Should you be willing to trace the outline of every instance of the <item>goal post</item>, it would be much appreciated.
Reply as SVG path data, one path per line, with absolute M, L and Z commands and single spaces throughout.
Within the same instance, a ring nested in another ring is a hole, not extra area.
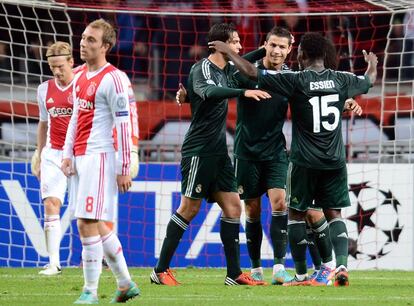
M 31 174 L 29 161 L 35 147 L 38 115 L 36 89 L 41 82 L 51 77 L 45 56 L 47 46 L 58 39 L 68 42 L 73 46 L 76 65 L 80 65 L 79 42 L 85 25 L 97 18 L 105 18 L 117 28 L 117 43 L 109 55 L 109 61 L 127 73 L 133 83 L 139 115 L 141 169 L 129 193 L 120 196 L 117 227 L 128 263 L 133 266 L 153 266 L 157 260 L 170 216 L 180 203 L 180 148 L 191 118 L 189 105 L 177 106 L 173 101 L 179 82 L 186 84 L 191 65 L 207 54 L 207 31 L 214 22 L 234 22 L 240 35 L 244 53 L 263 45 L 267 32 L 275 25 L 285 26 L 293 33 L 296 42 L 287 62 L 292 69 L 298 69 L 296 59 L 298 40 L 307 31 L 319 31 L 334 41 L 341 70 L 363 74 L 366 68 L 361 50 L 373 51 L 379 56 L 378 80 L 369 94 L 357 98 L 365 113 L 359 118 L 345 113 L 342 122 L 342 130 L 347 152 L 349 189 L 352 206 L 344 211 L 350 238 L 350 268 L 414 269 L 413 257 L 414 151 L 414 6 L 412 1 L 360 0 L 332 0 L 308 1 L 305 6 L 283 1 L 184 1 L 171 3 L 167 1 L 104 1 L 0 1 L 0 266 L 38 266 L 47 263 L 43 229 L 43 212 L 37 179 Z M 219 234 L 220 207 L 203 202 L 200 212 L 184 235 L 171 266 L 223 267 L 225 262 Z M 64 204 L 62 211 L 63 233 L 61 251 L 62 265 L 75 265 L 79 263 L 81 248 L 75 224 L 71 223 Z M 269 230 L 271 213 L 267 197 L 263 197 L 262 223 L 264 230 L 262 249 L 263 266 L 271 267 L 273 258 Z M 232 155 L 236 118 L 236 102 L 230 100 L 227 124 L 228 149 Z M 250 267 L 245 242 L 243 213 L 240 237 L 242 267 Z M 291 139 L 291 121 L 288 117 L 283 128 L 289 146 Z M 288 252 L 287 266 L 294 266 Z

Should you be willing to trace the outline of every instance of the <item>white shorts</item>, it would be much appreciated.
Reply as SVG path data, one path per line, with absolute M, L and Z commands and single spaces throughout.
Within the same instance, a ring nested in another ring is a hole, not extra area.
M 114 222 L 116 215 L 116 211 L 118 200 L 118 191 L 116 179 L 116 152 L 108 152 L 106 153 L 100 153 L 78 156 L 75 157 L 75 165 L 76 173 L 71 183 L 71 189 L 70 194 L 74 196 L 74 216 L 78 218 L 109 221 Z
M 61 202 L 63 204 L 68 183 L 68 179 L 60 169 L 62 161 L 62 157 L 63 151 L 50 148 L 44 147 L 41 153 L 41 170 L 40 174 L 41 196 L 42 200 L 43 200 L 49 197 L 54 197 L 58 198 Z

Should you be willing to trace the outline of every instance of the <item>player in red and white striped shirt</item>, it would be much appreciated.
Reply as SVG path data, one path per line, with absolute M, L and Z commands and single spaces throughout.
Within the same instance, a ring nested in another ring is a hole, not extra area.
M 71 188 L 75 195 L 75 216 L 78 220 L 78 227 L 83 247 L 82 254 L 84 277 L 85 282 L 83 291 L 76 303 L 98 303 L 97 291 L 100 274 L 102 269 L 101 262 L 104 255 L 117 280 L 118 287 L 113 302 L 123 302 L 140 294 L 136 285 L 131 279 L 118 237 L 106 226 L 105 221 L 114 221 L 116 207 L 118 200 L 118 191 L 125 192 L 131 187 L 130 165 L 131 149 L 132 144 L 131 139 L 130 108 L 129 104 L 128 85 L 125 81 L 124 74 L 106 61 L 106 55 L 115 43 L 116 34 L 112 26 L 104 20 L 100 19 L 89 24 L 83 32 L 80 45 L 81 57 L 86 63 L 87 68 L 76 75 L 74 86 L 74 110 L 69 125 L 65 141 L 63 159 L 61 168 L 67 176 L 74 175 L 74 183 Z M 116 126 L 117 138 L 114 143 L 113 132 Z M 71 163 L 74 155 L 74 164 Z
M 56 42 L 48 48 L 46 55 L 48 62 L 54 78 L 39 85 L 37 92 L 37 98 L 39 106 L 39 120 L 37 138 L 37 148 L 31 162 L 32 172 L 40 180 L 41 186 L 41 197 L 45 206 L 44 230 L 45 234 L 46 246 L 49 256 L 49 263 L 44 270 L 40 271 L 39 274 L 46 275 L 56 275 L 61 273 L 59 250 L 61 238 L 60 208 L 64 200 L 67 187 L 67 179 L 60 169 L 64 142 L 67 128 L 73 110 L 72 87 L 74 76 L 72 69 L 73 65 L 72 48 L 67 42 Z

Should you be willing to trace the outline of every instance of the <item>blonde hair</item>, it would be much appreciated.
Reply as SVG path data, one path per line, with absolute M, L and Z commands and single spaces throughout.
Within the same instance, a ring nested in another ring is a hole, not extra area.
M 73 58 L 72 52 L 72 48 L 68 43 L 60 41 L 55 42 L 55 43 L 48 47 L 46 54 L 46 56 L 47 58 L 57 56 L 67 56 L 67 60 L 69 60 Z
M 115 44 L 116 42 L 116 33 L 114 28 L 110 23 L 105 20 L 101 18 L 90 23 L 88 26 L 97 29 L 101 29 L 103 32 L 102 38 L 102 42 L 105 44 L 109 44 L 109 47 L 107 52 L 109 52 Z

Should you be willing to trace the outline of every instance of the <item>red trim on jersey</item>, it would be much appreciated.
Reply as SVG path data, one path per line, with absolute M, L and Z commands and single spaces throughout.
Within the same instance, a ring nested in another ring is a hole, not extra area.
M 97 207 L 95 217 L 96 220 L 100 220 L 100 219 L 102 215 L 102 211 L 104 199 L 104 178 L 105 160 L 106 154 L 101 152 L 100 157 L 100 170 L 99 177 L 98 190 Z
M 123 151 L 123 160 L 122 171 L 122 175 L 129 175 L 129 170 L 128 166 L 130 165 L 130 154 L 131 154 L 130 150 L 128 134 L 128 124 L 129 123 L 125 122 L 121 124 Z
M 113 71 L 111 72 L 110 73 L 110 74 L 112 77 L 114 81 L 116 89 L 116 93 L 118 94 L 118 93 L 122 92 L 122 84 L 121 80 L 119 76 L 116 72 L 117 71 Z

